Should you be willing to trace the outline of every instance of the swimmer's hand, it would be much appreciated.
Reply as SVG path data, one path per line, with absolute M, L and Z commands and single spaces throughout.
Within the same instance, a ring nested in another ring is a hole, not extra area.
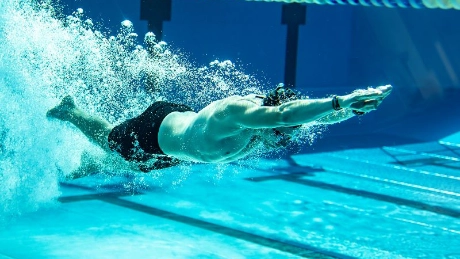
M 337 97 L 339 101 L 340 107 L 344 108 L 348 108 L 356 111 L 366 113 L 377 109 L 377 108 L 387 96 L 391 93 L 392 89 L 392 85 L 387 85 L 383 86 L 380 86 L 376 88 L 372 88 L 356 90 L 352 93 L 347 95 Z

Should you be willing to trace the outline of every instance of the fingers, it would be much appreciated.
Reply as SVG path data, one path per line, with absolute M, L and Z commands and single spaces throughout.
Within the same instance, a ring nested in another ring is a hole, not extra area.
M 364 112 L 368 112 L 377 109 L 380 103 L 378 100 L 363 100 L 365 101 L 360 101 L 352 104 L 351 107 L 352 109 Z
M 382 92 L 374 89 L 370 90 L 366 90 L 362 92 L 358 93 L 359 94 L 355 97 L 357 101 L 362 101 L 371 99 L 375 99 L 380 98 L 383 94 Z
M 366 113 L 377 109 L 377 108 L 387 96 L 391 93 L 392 89 L 393 88 L 389 85 L 385 86 L 380 86 L 382 87 L 363 89 L 354 91 L 353 93 L 347 96 L 350 103 L 349 107 L 355 110 Z
M 384 99 L 391 93 L 392 89 L 392 85 L 387 85 L 385 86 L 380 86 L 376 88 L 360 89 L 356 90 L 352 93 L 345 96 L 341 97 L 342 99 L 343 107 L 352 107 L 356 109 L 360 109 L 364 107 L 371 107 L 368 109 L 376 109 Z
M 376 88 L 384 92 L 391 91 L 393 87 L 390 85 L 386 85 L 384 86 L 380 86 Z
M 387 85 L 385 86 L 381 86 L 376 89 L 379 89 L 382 93 L 382 95 L 384 98 L 388 96 L 391 92 L 393 88 L 391 85 Z
M 390 85 L 385 85 L 387 86 L 382 86 L 375 88 L 369 88 L 365 90 L 359 90 L 354 92 L 355 95 L 356 93 L 356 99 L 359 100 L 364 100 L 373 99 L 382 100 L 388 96 L 391 92 L 392 90 L 392 86 Z
M 375 110 L 379 106 L 381 102 L 380 102 L 377 100 L 366 100 L 364 103 L 364 108 L 371 110 Z

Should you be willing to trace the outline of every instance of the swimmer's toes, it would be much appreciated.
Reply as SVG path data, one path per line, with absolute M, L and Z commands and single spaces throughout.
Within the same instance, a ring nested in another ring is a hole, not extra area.
M 55 118 L 59 119 L 64 120 L 70 115 L 70 111 L 74 108 L 75 108 L 75 104 L 73 99 L 71 96 L 67 96 L 62 99 L 61 103 L 57 105 L 57 106 L 49 110 L 46 115 L 49 118 Z
M 75 106 L 75 104 L 73 99 L 70 95 L 66 95 L 68 96 L 65 96 L 62 100 L 60 105 L 67 106 L 69 108 L 74 108 Z

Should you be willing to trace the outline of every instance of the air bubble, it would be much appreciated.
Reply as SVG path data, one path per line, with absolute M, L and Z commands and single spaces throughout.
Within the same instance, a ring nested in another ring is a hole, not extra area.
M 122 27 L 127 28 L 133 28 L 133 23 L 129 20 L 125 20 L 121 23 Z
M 87 19 L 86 21 L 85 19 L 85 24 L 90 27 L 92 27 L 94 25 L 91 19 Z
M 50 122 L 44 119 L 47 110 L 55 105 L 66 95 L 72 95 L 80 108 L 95 116 L 103 118 L 115 125 L 140 114 L 154 101 L 161 100 L 185 104 L 199 110 L 213 101 L 237 94 L 262 93 L 261 87 L 270 84 L 247 74 L 230 60 L 210 62 L 208 66 L 197 66 L 183 53 L 163 41 L 158 42 L 153 33 L 146 33 L 144 40 L 145 49 L 139 43 L 130 20 L 122 21 L 117 36 L 108 36 L 108 32 L 92 31 L 93 23 L 89 18 L 81 19 L 83 12 L 81 8 L 67 18 L 59 19 L 63 15 L 55 15 L 48 12 L 37 12 L 33 4 L 25 4 L 14 12 L 4 12 L 5 8 L 1 8 L 0 39 L 2 50 L 0 57 L 0 83 L 2 88 L 0 99 L 3 106 L 9 108 L 0 110 L 1 119 L 15 124 L 2 124 L 0 138 L 9 140 L 1 141 L 0 150 L 5 156 L 0 157 L 0 171 L 9 174 L 1 174 L 0 189 L 13 188 L 8 199 L 0 194 L 0 203 L 8 203 L 19 211 L 26 211 L 30 204 L 39 206 L 40 202 L 53 200 L 58 192 L 58 179 L 75 171 L 82 165 L 82 154 L 86 152 L 100 161 L 101 171 L 118 173 L 132 170 L 129 164 L 101 155 L 101 151 L 67 123 Z M 37 187 L 51 182 L 48 193 Z M 30 203 L 12 204 L 22 199 L 32 199 Z M 182 172 L 188 172 L 191 165 L 181 166 Z M 21 172 L 28 172 L 27 178 L 18 178 Z M 43 198 L 30 198 L 29 193 Z M 1 7 L 9 5 L 0 0 Z M 20 1 L 27 3 L 27 0 L 10 0 L 11 2 Z M 30 153 L 31 145 L 37 152 Z M 15 8 L 20 5 L 13 5 L 8 8 Z

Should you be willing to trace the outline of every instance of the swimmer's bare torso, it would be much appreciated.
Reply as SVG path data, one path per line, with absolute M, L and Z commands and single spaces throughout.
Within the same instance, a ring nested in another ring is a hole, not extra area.
M 250 128 L 240 124 L 235 118 L 237 114 L 231 114 L 228 104 L 245 106 L 249 107 L 253 106 L 260 107 L 262 99 L 254 95 L 244 96 L 234 96 L 221 100 L 213 102 L 197 113 L 193 112 L 174 112 L 168 115 L 162 122 L 158 136 L 158 141 L 162 151 L 168 155 L 176 157 L 182 160 L 201 162 L 230 162 L 239 159 L 248 155 L 262 142 L 274 142 L 275 138 L 271 129 L 263 128 Z

